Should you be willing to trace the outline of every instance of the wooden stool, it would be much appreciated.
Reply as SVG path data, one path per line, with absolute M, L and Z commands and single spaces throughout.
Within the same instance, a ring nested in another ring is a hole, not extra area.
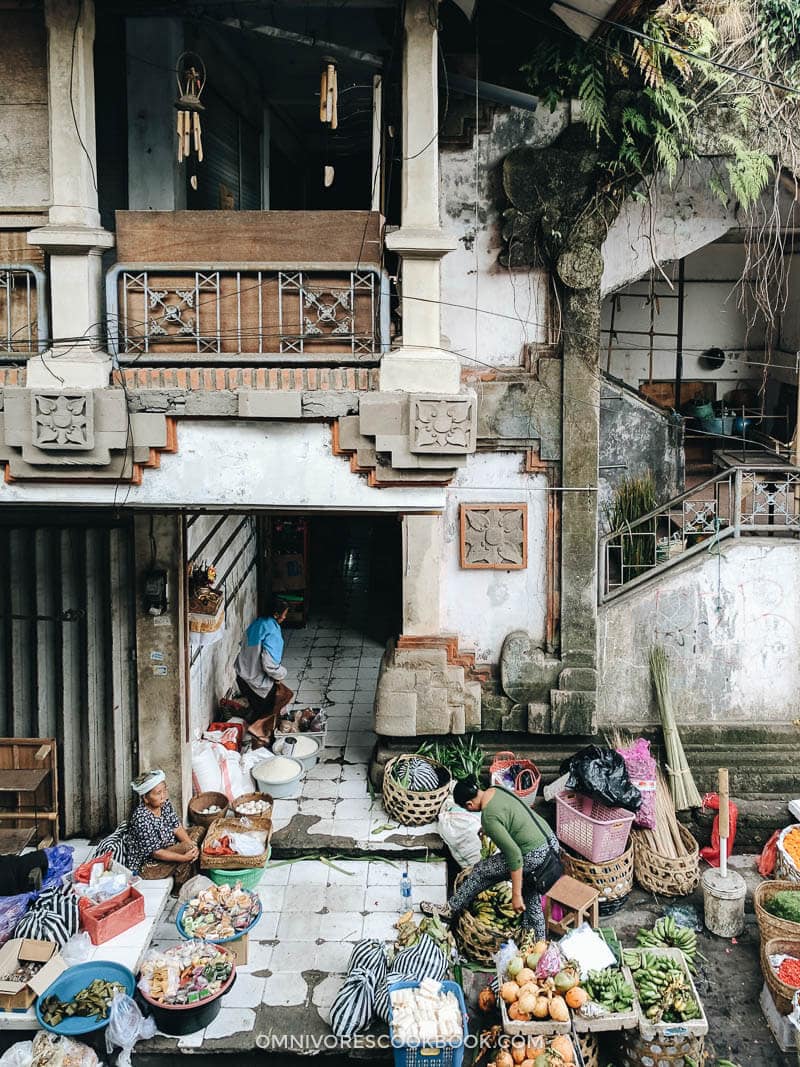
M 546 894 L 545 917 L 547 928 L 549 932 L 563 935 L 570 930 L 576 928 L 587 920 L 593 928 L 599 927 L 599 891 L 567 875 L 558 879 Z M 559 904 L 563 912 L 562 920 L 556 921 L 551 918 L 552 904 Z

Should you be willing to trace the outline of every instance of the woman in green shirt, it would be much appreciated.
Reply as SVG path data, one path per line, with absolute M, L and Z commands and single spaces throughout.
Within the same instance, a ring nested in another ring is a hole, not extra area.
M 442 919 L 450 919 L 469 905 L 477 895 L 496 884 L 510 879 L 512 886 L 512 906 L 515 912 L 524 913 L 522 927 L 533 932 L 538 940 L 544 940 L 546 932 L 541 897 L 562 874 L 558 841 L 548 825 L 511 792 L 496 786 L 481 790 L 475 776 L 456 782 L 453 794 L 455 802 L 471 812 L 481 811 L 481 829 L 498 846 L 499 852 L 475 864 L 443 909 L 424 901 L 420 909 L 427 915 L 436 910 Z

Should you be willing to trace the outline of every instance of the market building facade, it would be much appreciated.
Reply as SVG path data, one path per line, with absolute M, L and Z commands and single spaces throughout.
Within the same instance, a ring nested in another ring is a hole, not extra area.
M 287 595 L 295 622 L 308 622 L 332 540 L 353 558 L 370 543 L 372 592 L 386 610 L 386 644 L 373 699 L 378 762 L 414 738 L 478 731 L 557 761 L 561 748 L 612 726 L 658 721 L 649 688 L 647 649 L 664 639 L 676 656 L 685 723 L 698 739 L 769 738 L 755 774 L 780 782 L 798 683 L 796 405 L 798 340 L 793 303 L 769 369 L 758 354 L 766 344 L 726 302 L 742 240 L 736 209 L 711 198 L 704 161 L 687 168 L 678 195 L 664 186 L 650 216 L 638 201 L 626 205 L 605 236 L 598 278 L 533 264 L 512 224 L 535 212 L 524 192 L 528 161 L 581 118 L 567 103 L 551 111 L 500 74 L 503 54 L 475 57 L 477 32 L 459 5 L 364 0 L 335 15 L 312 3 L 302 17 L 280 4 L 281 20 L 198 17 L 190 4 L 165 12 L 134 4 L 98 9 L 90 0 L 47 0 L 0 10 L 5 52 L 0 64 L 0 463 L 0 534 L 5 565 L 0 641 L 0 735 L 59 738 L 65 833 L 97 834 L 124 813 L 130 780 L 140 768 L 159 764 L 191 796 L 191 742 L 214 718 L 218 700 L 233 684 L 233 662 L 242 631 L 275 591 Z M 702 457 L 692 473 L 681 426 L 640 394 L 640 386 L 677 383 L 666 409 L 686 398 L 767 386 L 769 416 L 782 421 L 767 459 Z M 622 475 L 655 470 L 667 543 L 628 587 L 601 516 Z M 191 570 L 211 565 L 224 598 L 224 624 L 210 638 L 193 624 L 188 592 Z M 560 335 L 562 308 L 588 289 L 605 299 L 603 321 L 584 334 Z M 650 273 L 654 260 L 680 272 L 672 329 L 658 329 Z M 699 356 L 712 346 L 731 354 L 724 377 Z M 710 536 L 720 539 L 716 556 L 699 548 Z

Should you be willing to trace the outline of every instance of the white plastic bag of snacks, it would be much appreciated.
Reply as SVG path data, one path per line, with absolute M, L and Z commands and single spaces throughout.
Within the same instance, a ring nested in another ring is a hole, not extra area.
M 120 1052 L 117 1059 L 117 1067 L 131 1067 L 131 1054 L 138 1040 L 153 1038 L 158 1030 L 153 1018 L 145 1018 L 135 1001 L 129 995 L 117 993 L 110 1004 L 109 1021 L 106 1031 L 106 1050 L 110 1055 L 115 1047 L 120 1047 Z

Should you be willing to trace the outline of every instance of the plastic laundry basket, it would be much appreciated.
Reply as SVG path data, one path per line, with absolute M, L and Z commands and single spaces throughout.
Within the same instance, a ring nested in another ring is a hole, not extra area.
M 462 988 L 457 983 L 450 981 L 441 982 L 442 992 L 452 992 L 458 1000 L 462 1016 L 464 1028 L 462 1039 L 459 1043 L 437 1043 L 411 1046 L 395 1044 L 393 1035 L 391 993 L 395 991 L 410 988 L 416 988 L 421 984 L 416 980 L 393 983 L 389 986 L 389 1024 L 393 1050 L 395 1067 L 461 1067 L 464 1056 L 468 1019 Z
M 603 862 L 617 858 L 625 852 L 635 814 L 624 809 L 609 807 L 594 799 L 574 792 L 562 792 L 556 796 L 557 821 L 556 832 L 559 840 L 582 856 L 594 862 Z

